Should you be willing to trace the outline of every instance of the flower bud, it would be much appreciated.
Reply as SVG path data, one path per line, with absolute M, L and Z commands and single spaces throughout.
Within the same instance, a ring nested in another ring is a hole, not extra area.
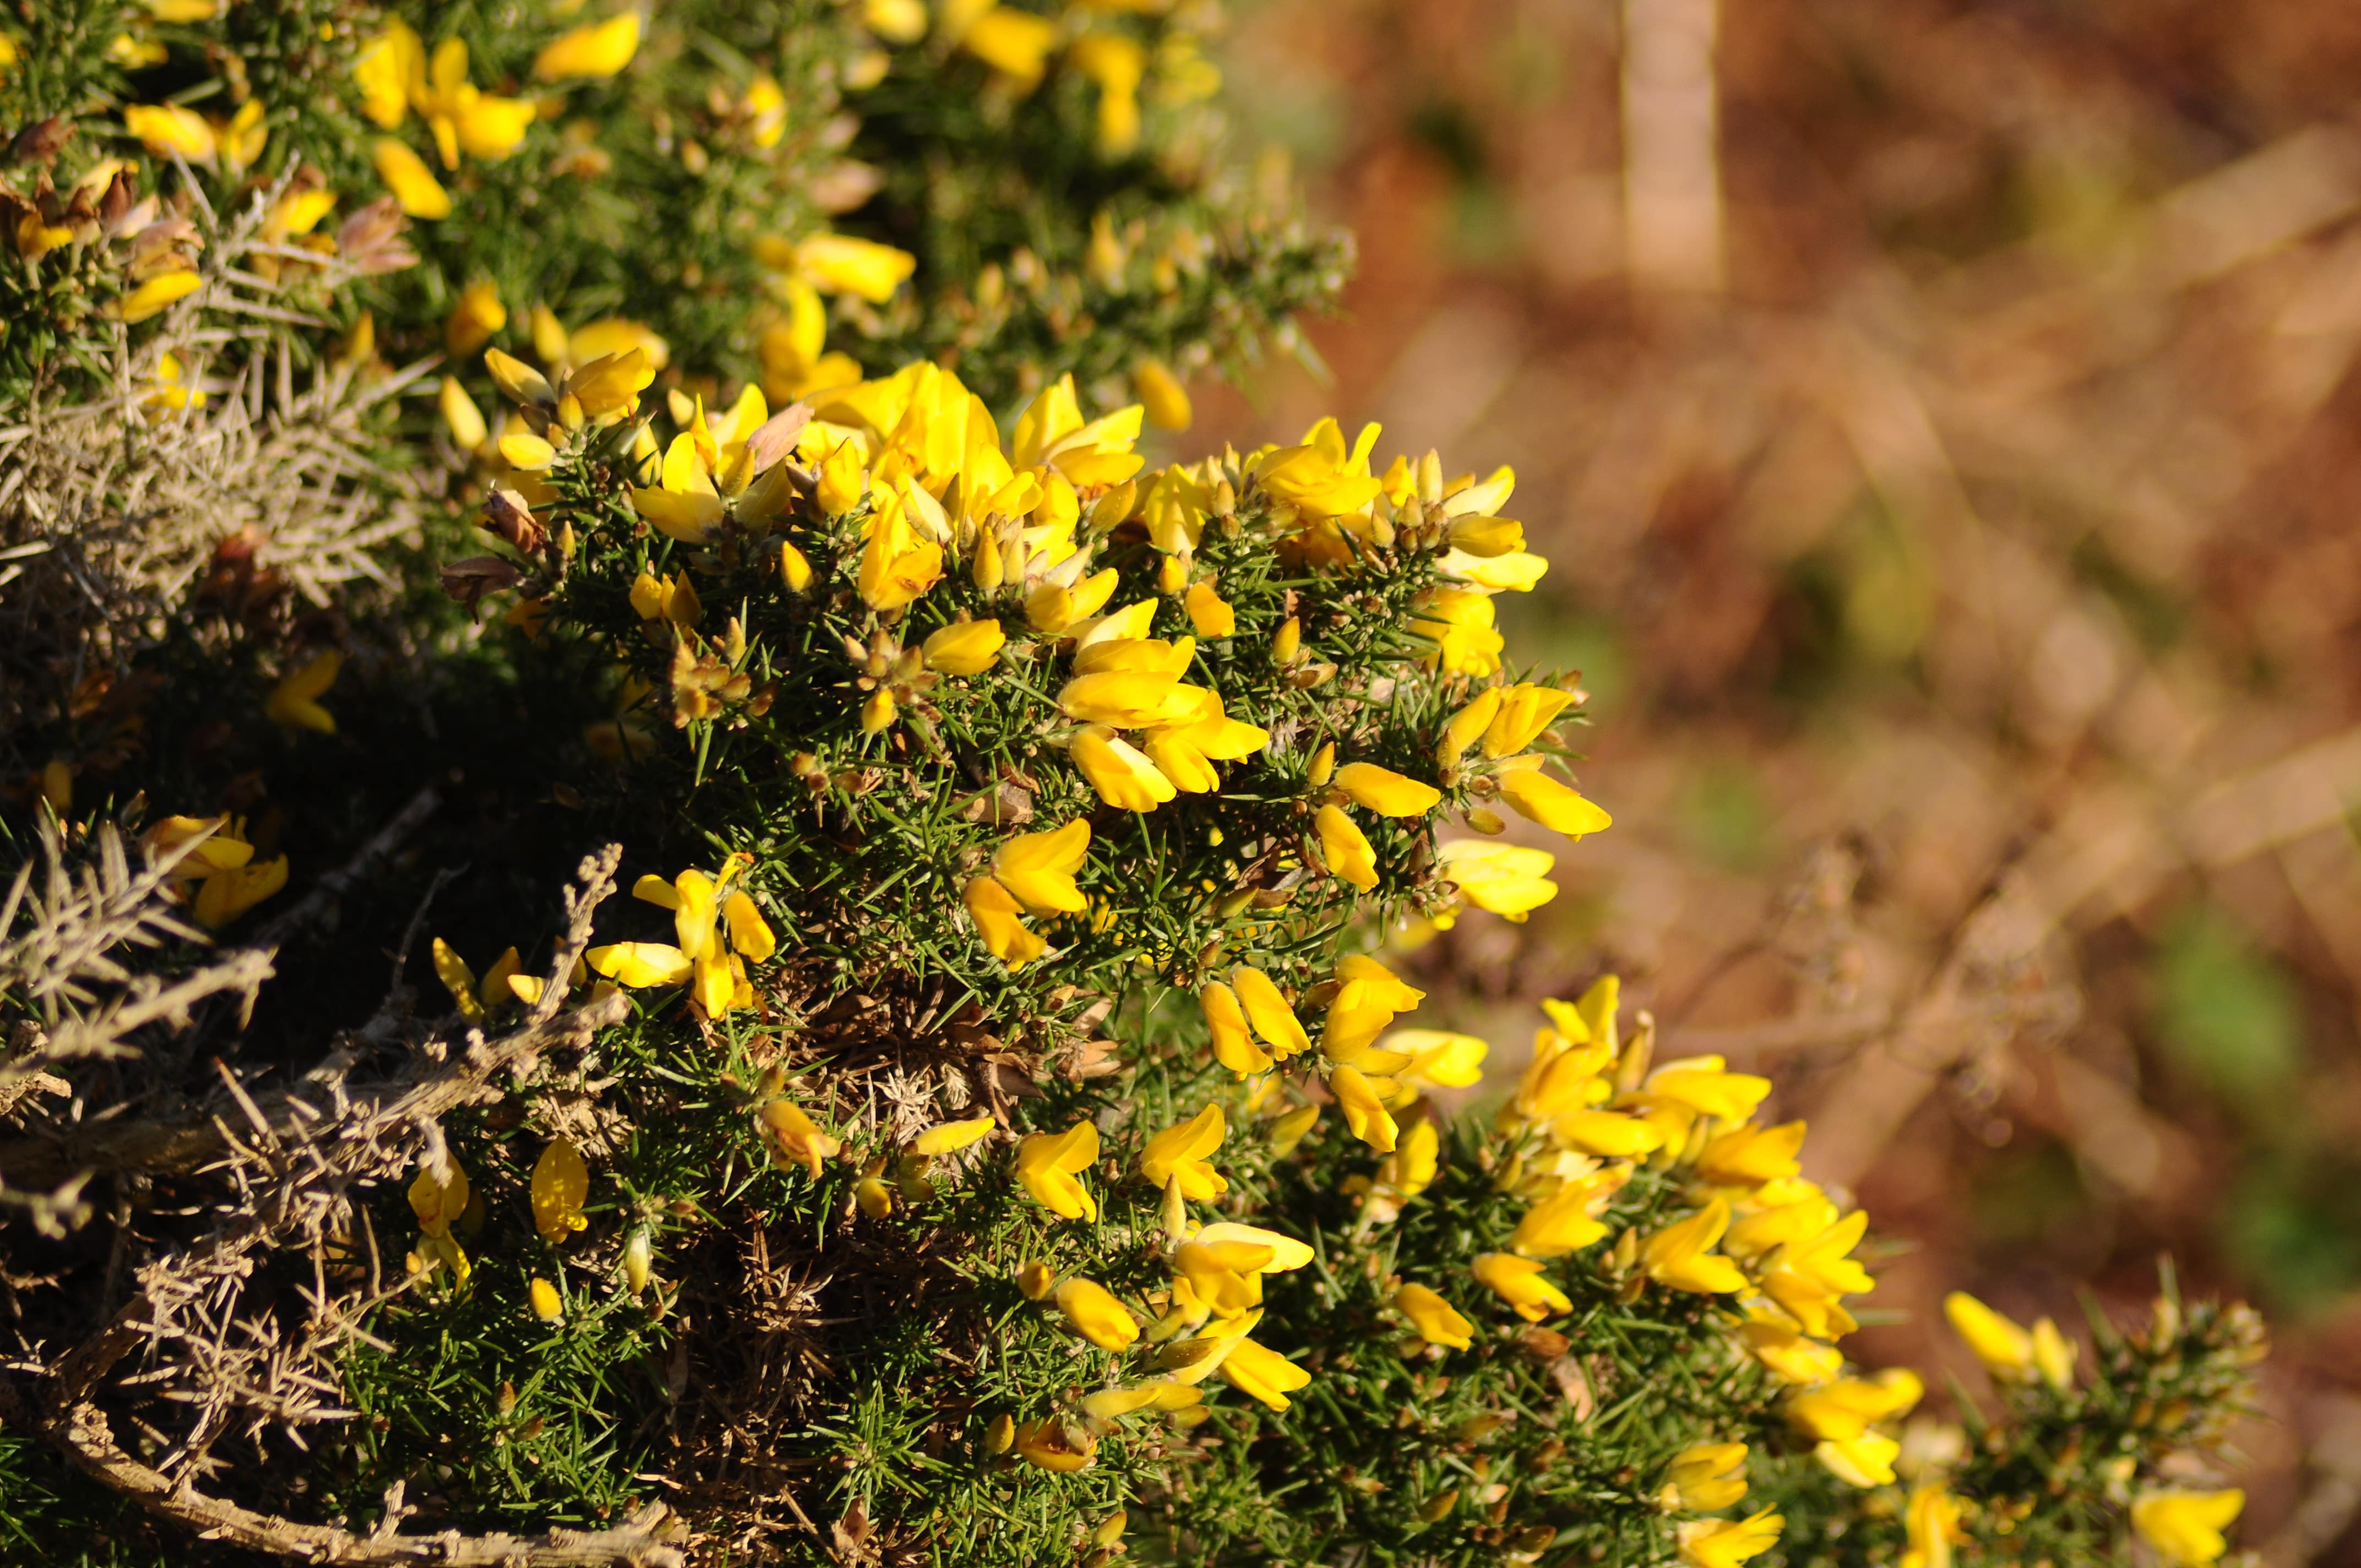
M 1301 655 L 1301 629 L 1299 618 L 1290 616 L 1282 625 L 1273 638 L 1271 644 L 1271 656 L 1274 663 L 1282 667 L 1293 664 Z
M 1010 1416 L 1005 1413 L 994 1418 L 988 1426 L 984 1441 L 986 1453 L 995 1457 L 1006 1453 L 1014 1442 L 1015 1423 Z
M 1328 784 L 1335 771 L 1335 744 L 1332 741 L 1323 744 L 1314 754 L 1307 771 L 1307 783 L 1315 790 Z

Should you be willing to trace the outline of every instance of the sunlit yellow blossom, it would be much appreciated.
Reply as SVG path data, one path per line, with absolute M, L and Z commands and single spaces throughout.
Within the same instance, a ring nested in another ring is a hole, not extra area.
M 1528 1321 L 1538 1321 L 1547 1315 L 1572 1310 L 1573 1302 L 1543 1276 L 1544 1263 L 1505 1253 L 1491 1253 L 1477 1256 L 1471 1267 L 1476 1277 L 1497 1293 Z
M 1187 431 L 1193 420 L 1193 410 L 1185 386 L 1163 363 L 1153 359 L 1141 362 L 1134 370 L 1134 382 L 1149 422 L 1168 431 Z M 1200 635 L 1228 635 L 1204 631 L 1201 627 Z
M 1063 1474 L 1081 1470 L 1093 1464 L 1098 1440 L 1089 1432 L 1057 1420 L 1031 1422 L 1016 1429 L 1013 1440 L 1015 1452 L 1028 1464 Z
M 563 1316 L 563 1303 L 559 1291 L 548 1279 L 535 1275 L 530 1281 L 529 1294 L 532 1309 L 536 1318 L 544 1321 L 555 1321 Z
M 2174 1568 L 2207 1568 L 2222 1557 L 2228 1546 L 2224 1532 L 2241 1512 L 2245 1498 L 2243 1490 L 2231 1489 L 2210 1492 L 2150 1492 L 2135 1499 L 2130 1512 L 2135 1530 Z
M 1755 1318 L 1739 1327 L 1740 1343 L 1769 1371 L 1788 1383 L 1806 1386 L 1833 1380 L 1843 1366 L 1842 1354 L 1834 1346 L 1806 1337 L 1788 1323 Z
M 1381 490 L 1380 481 L 1369 474 L 1369 456 L 1380 430 L 1375 423 L 1365 425 L 1349 453 L 1334 419 L 1323 419 L 1298 446 L 1270 450 L 1256 460 L 1255 479 L 1272 497 L 1315 519 L 1356 513 L 1367 507 Z
M 1674 1102 L 1696 1114 L 1734 1121 L 1752 1115 L 1770 1090 L 1770 1080 L 1758 1076 L 1728 1072 L 1722 1057 L 1710 1055 L 1669 1061 L 1651 1074 L 1643 1086 L 1649 1095 Z
M 283 675 L 275 685 L 265 704 L 265 714 L 276 723 L 292 729 L 304 729 L 325 734 L 335 733 L 335 719 L 316 700 L 333 685 L 340 674 L 343 655 L 334 648 L 318 653 Z
M 874 303 L 884 304 L 915 270 L 916 259 L 910 253 L 884 245 L 843 235 L 823 234 L 808 237 L 792 247 L 792 265 L 802 280 L 822 293 L 850 293 Z
M 841 1140 L 823 1131 L 793 1099 L 781 1094 L 766 1102 L 757 1115 L 758 1125 L 780 1161 L 801 1166 L 816 1180 L 820 1174 L 823 1161 L 842 1152 Z
M 958 39 L 959 45 L 1027 91 L 1038 82 L 1045 71 L 1049 54 L 1057 43 L 1058 30 L 1054 21 L 1010 6 L 994 5 L 978 14 Z
M 444 338 L 446 350 L 456 357 L 470 356 L 507 323 L 508 313 L 495 287 L 489 281 L 479 280 L 466 287 L 445 320 Z
M 1199 997 L 1211 1036 L 1213 1051 L 1219 1063 L 1241 1078 L 1269 1069 L 1274 1059 L 1254 1043 L 1243 1007 L 1230 985 L 1213 981 L 1201 987 Z
M 1374 848 L 1361 828 L 1340 808 L 1332 805 L 1320 807 L 1313 819 L 1323 860 L 1331 872 L 1346 883 L 1366 890 L 1377 888 L 1379 880 Z
M 1427 1343 L 1464 1350 L 1471 1347 L 1474 1325 L 1436 1291 L 1417 1283 L 1406 1283 L 1396 1291 L 1393 1304 L 1409 1318 Z
M 110 313 L 126 324 L 136 324 L 152 318 L 172 304 L 196 291 L 203 284 L 203 278 L 192 269 L 176 269 L 148 279 L 115 302 Z
M 1377 1184 L 1390 1190 L 1397 1198 L 1407 1200 L 1420 1195 L 1432 1184 L 1439 1168 L 1440 1135 L 1432 1117 L 1419 1119 L 1399 1136 L 1395 1149 L 1380 1162 L 1375 1179 Z
M 1072 68 L 1094 82 L 1100 90 L 1097 120 L 1099 151 L 1104 158 L 1124 158 L 1137 148 L 1140 128 L 1138 88 L 1147 62 L 1145 51 L 1136 40 L 1115 32 L 1090 32 L 1075 41 L 1067 57 Z M 1181 420 L 1166 428 L 1186 429 L 1185 397 Z
M 1488 759 L 1499 759 L 1524 751 L 1572 700 L 1572 694 L 1554 687 L 1521 684 L 1499 689 L 1499 704 L 1483 734 L 1483 754 Z
M 1395 1149 L 1398 1128 L 1377 1087 L 1355 1067 L 1337 1065 L 1330 1070 L 1328 1083 L 1355 1136 L 1381 1154 Z
M 1021 906 L 1014 894 L 992 877 L 977 877 L 965 883 L 961 901 L 987 949 L 1014 970 L 1038 958 L 1047 950 L 1047 939 L 1025 926 L 1020 918 Z
M 1521 814 L 1544 827 L 1577 840 L 1586 835 L 1611 827 L 1611 816 L 1572 788 L 1546 775 L 1539 767 L 1510 769 L 1499 775 L 1500 795 Z
M 1904 1368 L 1889 1368 L 1872 1379 L 1848 1378 L 1791 1396 L 1784 1409 L 1791 1425 L 1817 1442 L 1845 1442 L 1862 1434 L 1873 1424 L 1908 1412 L 1923 1395 L 1923 1385 L 1917 1376 Z
M 370 146 L 372 163 L 406 215 L 415 218 L 433 220 L 447 217 L 454 208 L 450 195 L 422 159 L 402 142 L 390 137 L 379 137 Z
M 1710 1512 L 1732 1506 L 1743 1498 L 1749 1487 L 1745 1474 L 1749 1448 L 1742 1442 L 1697 1444 L 1677 1454 L 1666 1470 L 1665 1485 L 1671 1495 L 1671 1506 L 1682 1511 Z
M 1080 913 L 1087 904 L 1073 877 L 1085 860 L 1091 840 L 1089 821 L 1079 817 L 1056 830 L 1012 836 L 994 851 L 991 874 L 1033 914 Z
M 1967 1538 L 1960 1527 L 1962 1510 L 1960 1502 L 1938 1485 L 1916 1486 L 1913 1491 L 1904 1516 L 1908 1547 L 1901 1560 L 1900 1568 L 1952 1568 L 1954 1545 L 1965 1542 Z
M 912 1152 L 921 1157 L 932 1157 L 967 1147 L 989 1135 L 998 1124 L 989 1113 L 976 1117 L 938 1124 L 918 1135 L 912 1144 Z
M 1076 1177 L 1098 1158 L 1099 1140 L 1096 1125 L 1085 1118 L 1061 1134 L 1035 1134 L 1021 1141 L 1016 1159 L 1016 1174 L 1034 1199 L 1063 1218 L 1096 1220 L 1099 1205 Z
M 1807 1333 L 1827 1336 L 1850 1332 L 1851 1321 L 1837 1303 L 1839 1297 L 1872 1290 L 1875 1282 L 1861 1265 L 1846 1255 L 1865 1234 L 1867 1212 L 1858 1211 L 1818 1234 L 1784 1243 L 1766 1262 L 1762 1287 Z
M 1441 800 L 1441 793 L 1433 786 L 1374 764 L 1355 762 L 1338 768 L 1334 782 L 1358 805 L 1385 817 L 1419 817 L 1432 810 Z
M 1651 1234 L 1641 1246 L 1641 1266 L 1650 1278 L 1671 1288 L 1701 1293 L 1730 1293 L 1745 1288 L 1746 1278 L 1734 1261 L 1709 1254 L 1730 1225 L 1730 1213 L 1728 1202 L 1717 1197 L 1694 1215 Z
M 438 390 L 438 409 L 455 444 L 463 454 L 474 452 L 484 445 L 490 434 L 483 415 L 456 378 L 445 375 L 441 379 Z
M 1680 1527 L 1678 1552 L 1680 1561 L 1687 1568 L 1732 1568 L 1767 1551 L 1775 1544 L 1785 1522 L 1783 1516 L 1767 1508 L 1742 1520 L 1697 1520 Z
M 1405 983 L 1375 959 L 1352 954 L 1338 961 L 1335 976 L 1339 985 L 1323 1023 L 1322 1049 L 1332 1061 L 1349 1064 L 1356 1062 L 1400 1014 L 1415 1008 L 1426 993 Z M 1405 1067 L 1400 1077 L 1422 1077 L 1435 1083 L 1462 1085 L 1477 1081 L 1485 1047 L 1481 1040 L 1433 1031 L 1400 1031 L 1384 1047 L 1410 1057 L 1415 1067 Z M 1476 1050 L 1471 1059 L 1463 1042 L 1472 1041 Z M 1451 1076 L 1469 1070 L 1476 1076 Z
M 1147 812 L 1175 797 L 1178 792 L 1150 759 L 1110 729 L 1094 724 L 1076 732 L 1068 752 L 1104 803 L 1122 810 Z
M 2065 1337 L 2052 1320 L 2045 1316 L 2037 1320 L 2032 1332 L 2035 1367 L 2047 1384 L 2060 1393 L 2071 1391 L 2074 1367 L 2080 1346 Z
M 2035 1376 L 2033 1338 L 2023 1327 L 1965 1292 L 1955 1291 L 1947 1296 L 1943 1304 L 1946 1320 L 1993 1376 L 2006 1380 L 2026 1381 Z
M 1006 640 L 997 619 L 986 619 L 947 625 L 927 637 L 922 648 L 928 667 L 950 675 L 972 675 L 993 668 Z
M 182 105 L 167 104 L 153 105 L 126 105 L 122 112 L 126 129 L 159 159 L 178 155 L 191 163 L 210 163 L 215 151 L 213 131 L 203 115 Z
M 1139 1324 L 1130 1311 L 1105 1288 L 1088 1279 L 1068 1278 L 1054 1291 L 1054 1303 L 1080 1334 L 1103 1349 L 1116 1351 L 1126 1349 L 1139 1338 Z
M 1213 1167 L 1208 1157 L 1222 1144 L 1226 1131 L 1222 1107 L 1210 1102 L 1191 1120 L 1148 1137 L 1139 1161 L 1140 1173 L 1159 1189 L 1176 1179 L 1183 1196 L 1192 1201 L 1210 1201 L 1227 1190 L 1227 1182 Z
M 1248 966 L 1240 966 L 1232 972 L 1230 982 L 1256 1035 L 1266 1044 L 1277 1059 L 1284 1061 L 1310 1048 L 1310 1038 L 1283 994 L 1265 972 Z
M 1310 1385 L 1311 1375 L 1283 1356 L 1248 1338 L 1240 1338 L 1232 1351 L 1220 1361 L 1219 1374 L 1235 1387 L 1276 1411 L 1290 1409 L 1289 1393 Z
M 530 1198 L 537 1232 L 552 1245 L 561 1245 L 588 1224 L 582 1210 L 588 1192 L 588 1170 L 580 1152 L 571 1140 L 561 1136 L 551 1141 L 538 1158 L 532 1174 Z
M 1479 839 L 1466 839 L 1439 844 L 1436 853 L 1437 869 L 1458 886 L 1464 898 L 1474 906 L 1518 921 L 1556 896 L 1557 887 L 1546 878 L 1554 863 L 1554 856 L 1545 851 Z
M 1591 1216 L 1593 1202 L 1603 1201 L 1607 1193 L 1586 1180 L 1570 1180 L 1521 1216 L 1510 1243 L 1514 1251 L 1528 1257 L 1554 1258 L 1588 1246 L 1608 1235 L 1609 1226 Z
M 1183 598 L 1183 607 L 1198 636 L 1211 640 L 1231 637 L 1236 630 L 1234 609 L 1220 596 L 1214 578 L 1204 578 L 1192 585 Z
M 1824 1441 L 1815 1446 L 1814 1456 L 1827 1471 L 1849 1485 L 1864 1488 L 1891 1485 L 1896 1477 L 1892 1464 L 1901 1450 L 1898 1442 L 1872 1431 L 1850 1439 Z
M 607 78 L 618 73 L 634 58 L 641 38 L 640 17 L 635 11 L 627 11 L 599 23 L 586 24 L 566 32 L 543 48 L 535 59 L 532 72 L 538 81 L 552 82 L 578 78 Z
M 1436 643 L 1435 663 L 1444 673 L 1484 676 L 1497 673 L 1505 640 L 1497 629 L 1497 614 L 1490 598 L 1485 593 L 1437 587 L 1421 595 L 1414 607 L 1417 612 L 1408 630 Z
M 585 958 L 594 970 L 628 987 L 642 983 L 671 984 L 688 978 L 693 1000 L 706 1015 L 718 1018 L 737 1008 L 752 1006 L 753 997 L 743 962 L 766 960 L 775 952 L 776 938 L 752 898 L 734 883 L 749 861 L 743 854 L 731 856 L 716 877 L 687 869 L 669 882 L 653 875 L 642 876 L 632 889 L 633 897 L 674 911 L 677 946 L 667 949 L 661 944 L 633 943 L 589 949 Z M 662 976 L 641 981 L 632 976 Z
M 1806 1123 L 1797 1121 L 1769 1128 L 1744 1126 L 1719 1135 L 1708 1145 L 1696 1168 L 1701 1179 L 1718 1184 L 1755 1186 L 1796 1175 L 1797 1157 L 1806 1135 Z

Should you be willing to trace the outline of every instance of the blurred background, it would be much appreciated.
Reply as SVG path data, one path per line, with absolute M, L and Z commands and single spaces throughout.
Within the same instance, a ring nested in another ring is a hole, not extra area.
M 1357 232 L 1362 259 L 1346 315 L 1307 334 L 1332 378 L 1275 365 L 1241 397 L 1202 389 L 1197 438 L 1292 441 L 1323 411 L 1386 424 L 1380 453 L 1441 446 L 1449 470 L 1516 466 L 1515 515 L 1554 566 L 1535 593 L 1500 599 L 1511 656 L 1582 672 L 1595 724 L 1580 781 L 1618 823 L 1559 857 L 1560 897 L 1521 927 L 1477 915 L 1418 955 L 1437 995 L 1422 1019 L 1485 1033 L 1503 1070 L 1523 1059 L 1542 994 L 1566 995 L 1612 968 L 1678 1054 L 1716 1051 L 1777 1081 L 1774 1113 L 1813 1122 L 1806 1170 L 1864 1203 L 1889 1249 L 1856 1356 L 1984 1382 L 1939 1322 L 1942 1293 L 1964 1287 L 2014 1315 L 2080 1322 L 2082 1291 L 2122 1319 L 2143 1310 L 2168 1252 L 2190 1290 L 2247 1295 L 2277 1327 L 2263 1409 L 2242 1431 L 2249 1543 L 2275 1565 L 2361 1562 L 2361 8 L 2305 0 L 1267 0 L 1233 34 L 1227 64 L 1252 131 L 1288 151 L 1322 213 Z

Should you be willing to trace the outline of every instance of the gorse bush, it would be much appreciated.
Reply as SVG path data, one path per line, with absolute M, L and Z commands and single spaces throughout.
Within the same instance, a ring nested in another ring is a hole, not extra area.
M 1574 785 L 1579 677 L 1515 664 L 1493 609 L 1548 569 L 1505 512 L 1515 488 L 1320 422 L 1296 444 L 1154 462 L 1143 429 L 1188 427 L 1187 373 L 1247 367 L 1337 288 L 1342 243 L 1301 227 L 1221 138 L 1210 7 L 958 4 L 351 8 L 159 0 L 42 8 L 10 20 L 0 104 L 21 123 L 7 179 L 6 746 L 18 872 L 0 911 L 0 1159 L 12 1348 L 0 1390 L 0 1540 L 60 1560 L 156 1562 L 185 1546 L 348 1563 L 2212 1563 L 2242 1499 L 2213 1482 L 2263 1336 L 2249 1313 L 2164 1297 L 2137 1333 L 2092 1317 L 2091 1347 L 1956 1296 L 1950 1320 L 2002 1388 L 2003 1410 L 1926 1416 L 1916 1376 L 1847 1364 L 1868 1216 L 1803 1177 L 1804 1125 L 1762 1124 L 1770 1083 L 1710 1058 L 1664 1059 L 1610 975 L 1551 1003 L 1523 1067 L 1492 1072 L 1488 1041 L 1420 1025 L 1419 939 L 1453 920 L 1520 919 L 1554 897 L 1555 854 L 1610 823 Z

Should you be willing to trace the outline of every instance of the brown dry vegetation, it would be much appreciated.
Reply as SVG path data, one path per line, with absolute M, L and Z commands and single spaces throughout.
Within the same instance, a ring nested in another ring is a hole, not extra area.
M 1895 1248 L 1858 1354 L 1982 1378 L 1939 1328 L 1940 1294 L 1962 1286 L 2016 1313 L 2074 1314 L 2078 1282 L 2120 1313 L 2142 1300 L 2167 1250 L 2197 1288 L 2253 1295 L 2279 1325 L 2262 1417 L 2246 1430 L 2250 1541 L 2276 1565 L 2361 1560 L 2361 857 L 2352 813 L 2361 787 L 2361 13 L 2312 1 L 1970 5 L 1925 0 L 1756 0 L 1715 10 L 1710 0 L 1292 0 L 1257 12 L 1232 49 L 1238 86 L 1362 247 L 1348 318 L 1312 332 L 1335 385 L 1290 370 L 1205 407 L 1197 435 L 1290 440 L 1321 411 L 1384 421 L 1397 446 L 1518 467 L 1517 514 L 1555 568 L 1532 599 L 1504 610 L 1513 650 L 1586 671 L 1597 725 L 1586 784 L 1619 823 L 1560 860 L 1562 896 L 1524 927 L 1470 920 L 1422 956 L 1445 1015 L 1521 1058 L 1532 1000 L 1619 968 L 1681 1048 L 1721 1050 L 1778 1080 L 1777 1110 L 1811 1118 L 1816 1174 L 1857 1191 Z

